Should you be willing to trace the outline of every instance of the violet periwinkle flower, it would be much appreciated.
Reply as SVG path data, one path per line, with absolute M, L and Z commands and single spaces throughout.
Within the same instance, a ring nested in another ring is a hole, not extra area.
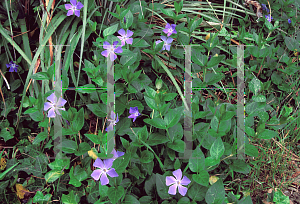
M 272 22 L 270 21 L 274 18 L 270 16 L 272 15 L 265 15 L 266 19 L 270 22 Z
M 290 24 L 291 23 L 291 19 L 288 19 L 288 23 Z
M 141 115 L 138 110 L 138 107 L 130 107 L 129 113 L 132 114 L 127 118 L 133 118 L 133 122 L 135 122 L 136 118 Z
M 58 108 L 64 106 L 67 101 L 61 98 L 59 98 L 58 102 L 55 95 L 55 94 L 56 93 L 52 93 L 51 95 L 46 98 L 51 102 L 45 102 L 44 105 L 44 111 L 47 111 L 50 107 L 50 110 L 48 112 L 48 116 L 49 118 L 53 118 L 57 115 L 55 114 L 61 115 L 58 110 L 58 109 L 65 110 L 65 108 Z
M 117 113 L 117 117 L 116 119 L 116 115 L 112 110 L 111 112 L 111 119 L 109 119 L 107 120 L 111 123 L 109 125 L 105 130 L 108 132 L 113 130 L 113 125 L 114 127 L 119 120 L 118 118 L 118 114 Z
M 7 68 L 11 68 L 9 70 L 9 72 L 15 72 L 13 71 L 17 72 L 18 68 L 16 68 L 20 65 L 17 65 L 12 61 L 10 62 L 7 64 L 6 63 Z
M 176 190 L 178 186 L 178 189 L 179 193 L 184 197 L 187 192 L 187 188 L 182 186 L 183 185 L 187 185 L 192 181 L 185 176 L 184 175 L 182 179 L 182 173 L 181 169 L 177 169 L 179 170 L 173 171 L 173 176 L 174 174 L 175 178 L 172 176 L 167 176 L 166 179 L 166 184 L 167 186 L 172 185 L 169 188 L 169 189 L 168 193 L 172 195 L 176 195 Z
M 167 23 L 165 29 L 162 31 L 167 34 L 168 37 L 173 34 L 177 34 L 177 31 L 175 29 L 176 25 L 175 24 L 169 25 L 171 24 Z
M 110 153 L 114 155 L 112 158 L 109 158 L 114 160 L 117 159 L 119 157 L 123 156 L 125 153 L 124 152 L 116 151 L 114 148 L 113 151 Z
M 162 50 L 166 50 L 170 51 L 170 45 L 171 47 L 170 43 L 171 44 L 173 40 L 170 36 L 170 38 L 168 38 L 164 36 L 160 36 L 161 38 L 164 42 L 163 49 L 162 47 L 161 52 Z M 156 40 L 156 45 L 162 42 L 163 41 L 159 40 L 157 42 Z
M 265 4 L 260 4 L 262 5 L 262 9 L 267 11 L 269 14 L 269 9 L 267 8 Z
M 67 16 L 73 15 L 75 13 L 76 16 L 79 17 L 80 17 L 80 9 L 84 7 L 84 5 L 80 2 L 78 1 L 77 3 L 77 0 L 70 0 L 70 3 L 72 4 L 65 4 L 65 9 L 70 11 L 67 12 Z
M 110 60 L 113 61 L 117 58 L 117 55 L 114 53 L 122 53 L 123 51 L 121 47 L 117 47 L 116 49 L 116 45 L 118 44 L 118 41 L 114 41 L 112 46 L 111 44 L 110 46 L 110 43 L 106 41 L 103 44 L 103 48 L 107 50 L 101 52 L 102 55 L 106 57 L 108 57 L 110 54 Z
M 107 176 L 108 175 L 111 177 L 117 177 L 119 176 L 115 170 L 114 168 L 111 168 L 113 163 L 113 159 L 105 159 L 103 164 L 102 159 L 97 158 L 94 163 L 93 165 L 94 167 L 98 167 L 99 169 L 94 170 L 92 174 L 91 175 L 95 180 L 99 180 L 100 177 L 101 185 L 107 185 L 109 182 L 109 180 Z
M 127 44 L 132 44 L 133 42 L 133 38 L 129 38 L 133 35 L 133 32 L 129 30 L 127 30 L 126 34 L 125 31 L 123 28 L 119 30 L 118 33 L 122 36 L 117 36 L 121 41 L 121 46 L 124 46 L 125 44 L 125 40 Z

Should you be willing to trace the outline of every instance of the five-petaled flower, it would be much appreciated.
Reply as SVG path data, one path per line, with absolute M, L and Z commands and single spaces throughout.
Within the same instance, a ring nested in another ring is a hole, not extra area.
M 270 15 L 265 15 L 266 18 L 270 23 L 273 18 L 271 15 Z
M 77 0 L 70 0 L 70 3 L 72 4 L 65 4 L 65 9 L 70 11 L 67 12 L 67 16 L 73 15 L 75 13 L 76 16 L 79 17 L 80 17 L 80 9 L 84 7 L 84 5 L 80 2 L 78 1 L 77 3 Z
M 121 41 L 121 46 L 124 46 L 125 44 L 125 40 L 127 44 L 132 44 L 133 40 L 133 38 L 129 38 L 133 35 L 133 32 L 129 30 L 128 29 L 125 34 L 125 31 L 123 28 L 119 30 L 118 33 L 122 36 L 117 36 Z
M 288 23 L 290 24 L 291 23 L 291 19 L 288 19 Z
M 132 114 L 127 118 L 133 118 L 133 122 L 135 122 L 136 118 L 141 115 L 138 110 L 138 107 L 130 107 L 129 113 Z
M 169 188 L 169 189 L 168 193 L 172 195 L 176 195 L 176 190 L 178 186 L 179 193 L 184 197 L 187 192 L 187 188 L 182 186 L 183 185 L 187 185 L 192 181 L 185 176 L 184 175 L 182 179 L 182 173 L 181 169 L 177 169 L 179 170 L 173 171 L 173 176 L 174 174 L 175 178 L 172 176 L 167 176 L 166 179 L 166 184 L 167 186 L 172 185 Z
M 100 177 L 101 185 L 107 185 L 109 182 L 109 178 L 108 180 L 107 174 L 111 177 L 117 177 L 119 176 L 115 170 L 114 168 L 111 168 L 113 163 L 113 159 L 105 159 L 103 164 L 102 159 L 97 158 L 94 163 L 93 165 L 94 167 L 98 167 L 99 169 L 94 170 L 92 174 L 91 175 L 95 180 L 99 180 Z
M 7 68 L 11 68 L 9 70 L 9 72 L 15 72 L 13 71 L 17 72 L 18 68 L 17 69 L 18 65 L 17 65 L 12 61 L 10 62 L 7 64 L 6 63 Z
M 175 24 L 169 25 L 171 24 L 167 23 L 165 29 L 162 31 L 166 34 L 167 34 L 168 37 L 173 34 L 177 34 L 177 31 L 175 29 L 176 25 Z
M 113 125 L 114 127 L 119 120 L 118 118 L 118 114 L 117 113 L 117 117 L 116 119 L 116 115 L 112 110 L 111 112 L 111 119 L 109 119 L 107 120 L 111 123 L 109 125 L 105 130 L 108 132 L 113 130 Z
M 117 159 L 119 157 L 123 156 L 125 153 L 124 152 L 116 151 L 114 148 L 113 151 L 110 153 L 114 155 L 112 158 L 109 158 L 114 160 Z
M 170 45 L 171 47 L 170 43 L 171 44 L 173 40 L 171 37 L 168 38 L 164 36 L 160 36 L 161 38 L 164 42 L 163 48 L 159 51 L 166 50 L 170 51 Z M 157 42 L 156 40 L 156 45 L 162 42 L 163 41 L 159 40 Z
M 118 41 L 114 41 L 112 46 L 111 44 L 110 46 L 110 43 L 106 41 L 103 44 L 103 48 L 107 50 L 101 52 L 102 55 L 106 57 L 108 57 L 110 54 L 110 60 L 113 61 L 117 58 L 117 55 L 114 53 L 122 53 L 123 51 L 121 47 L 117 47 L 116 49 L 116 45 L 118 44 Z
M 64 106 L 67 101 L 61 98 L 59 98 L 58 102 L 57 99 L 55 95 L 55 93 L 52 93 L 51 95 L 46 98 L 51 102 L 45 102 L 44 105 L 44 111 L 47 111 L 50 107 L 50 109 L 48 113 L 48 117 L 51 118 L 53 118 L 57 115 L 55 114 L 61 115 L 58 110 L 58 109 L 65 110 L 65 108 L 58 108 Z

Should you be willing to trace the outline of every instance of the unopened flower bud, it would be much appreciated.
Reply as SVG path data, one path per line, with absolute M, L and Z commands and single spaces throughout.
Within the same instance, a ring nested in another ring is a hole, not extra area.
M 124 16 L 124 23 L 126 23 L 126 18 Z
M 163 81 L 162 82 L 162 78 L 161 80 L 160 78 L 156 80 L 156 87 L 157 89 L 161 89 Z

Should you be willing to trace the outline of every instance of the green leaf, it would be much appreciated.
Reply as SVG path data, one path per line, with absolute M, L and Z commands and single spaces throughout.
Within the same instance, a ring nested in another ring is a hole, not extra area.
M 221 138 L 217 138 L 212 145 L 210 149 L 210 154 L 213 158 L 218 159 L 220 159 L 223 154 L 225 150 L 223 142 L 222 142 Z
M 176 16 L 174 12 L 170 9 L 166 9 L 160 8 L 160 9 L 162 12 L 163 13 L 168 16 L 173 17 L 175 17 Z
M 165 123 L 167 126 L 167 128 L 173 127 L 174 125 L 178 123 L 180 119 L 182 114 L 183 114 L 184 107 L 180 107 L 173 109 L 169 109 L 169 110 L 167 114 L 164 118 Z
M 73 190 L 67 195 L 63 194 L 61 199 L 63 204 L 78 204 L 78 201 L 77 203 L 75 199 L 75 195 L 73 191 Z
M 186 145 L 184 141 L 180 140 L 174 140 L 173 143 L 169 142 L 168 141 L 167 146 L 175 151 L 182 153 L 184 153 Z
M 232 117 L 236 115 L 236 112 L 232 111 L 226 111 L 225 114 L 222 115 L 220 119 L 222 121 L 226 121 L 232 118 Z
M 196 183 L 195 183 L 189 188 L 187 193 L 189 198 L 192 200 L 197 202 L 202 201 L 205 197 L 205 193 L 206 193 L 208 188 L 200 185 Z
M 181 165 L 179 160 L 177 157 L 174 164 L 174 169 L 180 169 Z
M 144 122 L 149 124 L 157 128 L 163 129 L 167 129 L 166 125 L 164 120 L 160 118 L 155 118 L 153 119 L 145 119 L 143 120 Z
M 132 25 L 133 21 L 133 15 L 129 9 L 127 10 L 129 10 L 124 17 L 126 18 L 125 29 L 127 29 Z M 121 20 L 125 20 L 123 19 L 125 18 L 121 19 Z
M 155 42 L 155 50 L 154 48 L 155 53 L 160 52 L 162 49 L 164 45 L 164 41 L 161 42 L 157 44 Z
M 178 204 L 190 204 L 190 202 L 189 198 L 185 197 L 182 197 L 182 199 L 181 197 L 177 203 Z
M 48 183 L 52 183 L 58 179 L 58 178 L 64 173 L 60 171 L 62 170 L 52 170 L 48 172 L 45 176 L 45 181 Z
M 151 109 L 158 110 L 158 106 L 155 101 L 154 99 L 150 98 L 145 95 L 144 94 L 144 98 L 147 104 Z
M 81 186 L 81 182 L 74 176 L 74 168 L 73 165 L 69 173 L 70 179 L 69 184 L 71 184 L 75 186 L 76 187 L 80 187 Z
M 254 157 L 258 157 L 259 152 L 258 151 L 256 147 L 250 144 L 246 144 L 245 147 L 245 153 L 250 156 Z
M 205 54 L 204 56 L 201 52 L 192 52 L 192 61 L 197 64 L 201 66 L 204 66 L 207 62 L 208 58 Z
M 166 199 L 170 197 L 168 193 L 168 188 L 170 187 L 166 186 L 166 176 L 161 175 L 157 173 L 156 176 L 156 189 L 158 194 L 161 199 Z
M 151 163 L 149 162 L 153 161 L 154 157 L 153 153 L 147 150 L 145 150 L 141 153 L 140 162 L 145 163 Z
M 229 167 L 234 171 L 239 173 L 248 174 L 250 170 L 250 167 L 242 160 L 233 160 L 233 164 L 230 164 Z
M 133 64 L 137 59 L 137 55 L 139 54 L 135 53 L 132 53 L 132 55 L 123 55 L 120 60 L 121 64 L 125 66 L 129 66 Z
M 191 157 L 189 160 L 189 167 L 192 172 L 198 172 L 204 169 L 205 167 L 204 163 L 205 161 L 205 157 L 199 146 L 197 146 L 195 150 L 193 150 Z
M 89 140 L 96 144 L 101 144 L 101 139 L 98 135 L 90 134 L 84 134 Z M 100 131 L 99 131 L 99 132 L 103 133 Z
M 207 73 L 205 76 L 205 81 L 207 85 L 212 85 L 220 81 L 224 78 L 225 75 L 221 73 L 213 74 L 215 73 Z
M 181 124 L 179 123 L 177 123 L 177 124 L 170 128 L 169 129 L 169 134 L 172 141 L 177 139 L 181 140 L 183 136 L 183 129 Z
M 225 57 L 225 55 L 221 55 L 219 56 L 215 56 L 211 57 L 210 62 L 209 60 L 206 66 L 206 69 L 209 68 L 213 67 L 219 64 Z
M 277 136 L 279 134 L 275 131 L 269 130 L 270 129 L 265 129 L 264 131 L 259 134 L 258 133 L 258 138 L 261 139 L 271 139 Z
M 195 182 L 203 186 L 204 186 L 208 187 L 209 183 L 209 174 L 206 170 L 202 170 L 197 174 L 193 174 L 192 178 L 193 178 Z
M 47 165 L 53 170 L 60 170 L 60 172 L 63 168 L 65 169 L 69 169 L 70 163 L 70 159 L 55 159 L 55 161 Z
M 118 23 L 114 25 L 107 28 L 103 31 L 103 36 L 105 37 L 111 35 L 112 35 L 117 31 L 118 27 Z
M 47 132 L 42 132 L 37 135 L 32 143 L 33 144 L 38 144 L 42 141 L 44 141 L 47 137 L 48 136 Z
M 121 203 L 124 204 L 140 204 L 140 203 L 134 196 L 130 195 L 126 195 L 125 198 L 125 200 Z
M 101 117 L 106 117 L 107 113 L 106 115 L 106 108 L 105 104 L 101 104 L 97 103 L 98 104 L 90 104 L 86 105 L 89 110 L 93 112 L 93 114 L 95 114 L 97 116 L 103 118 Z
M 80 156 L 83 155 L 88 152 L 91 148 L 89 144 L 85 142 L 83 142 L 79 144 L 78 150 L 75 154 L 76 156 Z M 100 130 L 99 132 L 101 132 Z
M 132 47 L 149 47 L 150 46 L 144 39 L 134 38 L 133 40 Z
M 30 108 L 25 111 L 24 114 L 34 113 L 40 110 L 38 110 L 38 109 L 34 107 L 35 108 Z
M 74 120 L 72 122 L 72 130 L 77 132 L 81 130 L 84 124 L 84 110 L 82 107 L 76 114 Z
M 200 19 L 193 22 L 190 28 L 190 33 L 191 33 L 202 23 L 203 19 L 204 18 L 200 18 Z
M 217 159 L 213 157 L 209 157 L 205 158 L 205 166 L 214 166 L 220 163 L 220 159 Z
M 96 88 L 94 84 L 87 84 L 83 86 L 79 86 L 75 91 L 81 93 L 92 93 L 96 91 Z
M 99 190 L 100 198 L 103 198 L 107 196 L 107 194 L 109 187 L 105 185 L 101 185 L 101 182 L 99 182 Z
M 201 112 L 197 112 L 194 117 L 195 121 L 197 119 L 206 117 L 210 112 L 211 111 L 199 111 Z
M 46 201 L 50 201 L 52 195 L 50 194 L 46 194 L 45 197 L 41 191 L 37 191 L 35 196 L 33 197 L 33 201 L 34 203 Z
M 3 138 L 5 142 L 13 138 L 14 138 L 11 134 L 10 130 L 14 128 L 8 127 L 10 128 L 3 128 L 0 133 L 0 137 L 2 137 Z
M 260 90 L 261 90 L 262 86 L 262 82 L 254 76 L 254 78 L 250 81 L 249 86 L 250 91 L 254 93 L 254 95 L 257 95 Z
M 68 139 L 64 140 L 63 140 L 61 144 L 62 146 L 62 151 L 66 152 L 67 153 L 75 153 L 77 150 L 77 146 L 76 142 L 72 140 L 66 140 Z
M 163 135 L 159 133 L 152 133 L 151 135 L 150 133 L 147 143 L 148 145 L 153 146 L 160 144 L 166 143 L 166 142 L 170 141 L 167 136 Z
M 205 197 L 205 201 L 209 204 L 222 204 L 225 199 L 225 190 L 223 184 L 222 179 L 220 179 L 212 185 L 207 191 Z
M 39 72 L 37 73 L 32 75 L 31 78 L 31 79 L 38 80 L 50 80 L 50 78 L 47 72 Z
M 118 188 L 112 187 L 109 188 L 107 194 L 110 201 L 114 204 L 116 204 L 122 197 L 124 193 L 124 188 L 122 186 L 118 186 Z

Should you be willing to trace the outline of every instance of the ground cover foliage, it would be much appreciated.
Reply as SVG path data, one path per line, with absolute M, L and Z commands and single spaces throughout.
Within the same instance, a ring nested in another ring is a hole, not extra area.
M 0 162 L 0 203 L 207 203 L 211 204 L 236 203 L 262 203 L 263 199 L 276 203 L 290 203 L 290 198 L 283 194 L 283 189 L 292 184 L 299 185 L 292 179 L 297 167 L 299 151 L 297 144 L 299 137 L 299 44 L 300 40 L 299 25 L 300 0 L 263 0 L 255 4 L 248 1 L 229 0 L 225 1 L 105 1 L 83 0 L 79 1 L 37 0 L 13 1 L 1 1 L 0 8 L 1 83 Z M 237 45 L 244 45 L 244 67 L 245 147 L 246 158 L 237 159 L 237 73 Z M 191 45 L 192 99 L 192 154 L 190 158 L 184 158 L 186 145 L 184 124 L 186 100 L 184 96 L 185 45 Z M 107 113 L 107 90 L 108 79 L 107 62 L 114 63 L 114 78 L 115 112 Z M 62 124 L 60 151 L 54 153 L 57 137 L 54 123 L 58 118 Z M 106 152 L 107 133 L 113 131 L 115 145 L 112 152 Z M 61 84 L 54 85 L 56 70 L 61 70 Z M 53 91 L 61 89 L 62 95 L 58 98 Z M 269 187 L 277 190 L 264 195 Z

